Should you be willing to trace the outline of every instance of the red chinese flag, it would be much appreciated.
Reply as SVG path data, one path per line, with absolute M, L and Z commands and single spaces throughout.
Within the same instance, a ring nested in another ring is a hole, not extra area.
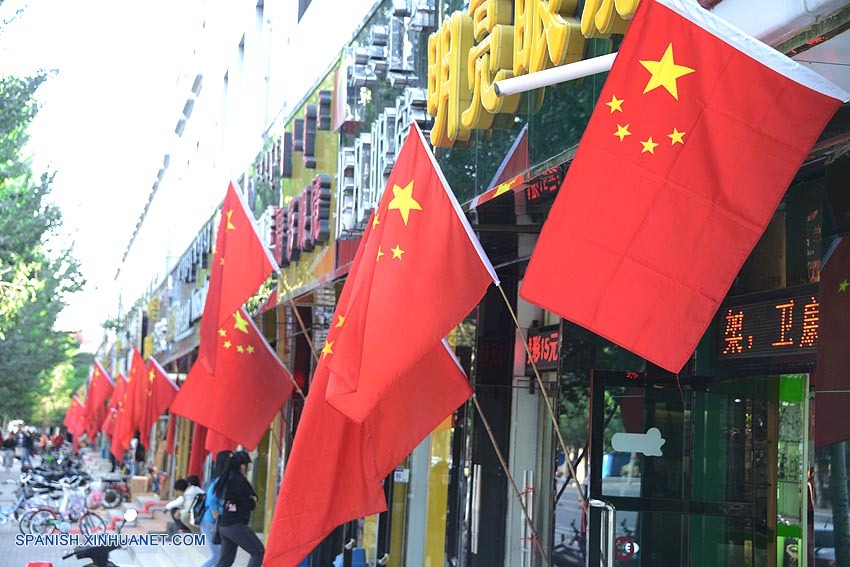
M 847 345 L 850 334 L 850 237 L 845 236 L 823 265 L 820 277 L 820 320 L 817 359 L 814 376 L 816 391 L 815 445 L 818 449 L 850 438 L 850 423 L 847 418 L 847 409 L 850 405 L 850 352 Z
M 382 486 L 383 479 L 432 431 L 471 395 L 470 383 L 445 344 L 441 343 L 398 379 L 391 384 L 363 423 L 353 422 L 334 409 L 322 395 L 331 374 L 323 362 L 316 372 L 295 437 L 291 455 L 287 463 L 268 538 L 264 563 L 265 567 L 295 567 L 337 526 L 351 520 L 386 510 L 387 506 Z
M 205 438 L 208 430 L 203 426 L 196 423 L 194 428 L 190 451 L 189 460 L 187 467 L 187 475 L 196 475 L 201 478 L 203 477 L 203 466 L 207 453 L 205 446 Z
M 91 378 L 88 387 L 85 408 L 85 413 L 86 431 L 90 439 L 94 439 L 97 432 L 105 419 L 107 410 L 107 403 L 114 389 L 114 382 L 99 362 L 95 360 Z
M 348 419 L 329 404 L 324 394 L 331 376 L 327 362 L 336 356 L 330 349 L 324 349 L 310 388 L 295 436 L 292 452 L 287 463 L 268 538 L 264 563 L 265 567 L 291 567 L 299 564 L 308 553 L 337 526 L 351 520 L 387 509 L 381 482 L 416 445 L 471 395 L 471 386 L 445 343 L 441 342 L 387 388 L 365 421 L 358 423 Z M 343 289 L 333 320 L 338 323 L 349 304 L 351 291 L 373 224 L 368 226 Z M 333 345 L 343 327 L 332 325 L 325 345 Z
M 126 379 L 123 375 L 119 374 L 115 381 L 115 386 L 112 393 L 105 418 L 101 428 L 111 440 L 115 435 L 115 430 L 119 414 L 119 409 L 123 401 L 124 393 L 126 389 Z
M 212 429 L 208 429 L 206 433 L 205 444 L 205 448 L 207 452 L 217 455 L 219 452 L 227 450 L 232 452 L 236 450 L 238 446 L 238 443 L 216 431 Z
M 245 310 L 240 307 L 222 327 L 217 336 L 216 370 L 211 376 L 197 360 L 171 406 L 171 412 L 181 415 L 218 432 L 250 450 L 256 447 L 269 425 L 290 395 L 293 388 L 290 373 L 277 357 Z
M 179 388 L 155 359 L 149 358 L 147 370 L 147 398 L 144 409 L 142 420 L 139 426 L 140 434 L 140 441 L 146 448 L 150 449 L 150 435 L 152 427 L 173 401 Z
M 260 238 L 251 215 L 239 190 L 231 182 L 222 206 L 221 217 L 209 279 L 209 284 L 200 327 L 200 340 L 198 360 L 210 374 L 215 370 L 216 364 L 215 358 L 218 333 L 232 316 L 259 287 L 271 273 L 278 270 L 277 265 Z
M 470 313 L 496 278 L 495 272 L 459 207 L 419 129 L 414 123 L 397 159 L 372 222 L 370 238 L 364 240 L 363 260 L 358 270 L 345 284 L 351 288 L 349 308 L 338 312 L 340 329 L 334 341 L 326 344 L 323 353 L 334 352 L 327 365 L 331 373 L 326 394 L 329 403 L 354 421 L 362 422 L 369 416 L 385 391 L 421 358 L 439 345 L 441 340 Z
M 67 429 L 75 438 L 82 434 L 85 430 L 85 405 L 80 399 L 77 394 L 72 397 L 63 422 Z
M 671 371 L 678 372 L 691 355 L 740 268 L 758 240 L 805 156 L 847 93 L 769 47 L 735 29 L 695 3 L 682 0 L 644 0 L 635 15 L 564 182 L 542 230 L 519 294 L 525 299 L 574 322 Z
M 129 449 L 131 441 L 141 421 L 147 399 L 147 369 L 141 354 L 134 346 L 131 353 L 131 361 L 127 379 L 127 383 L 123 398 L 123 403 L 119 409 L 119 415 L 114 438 L 124 450 Z

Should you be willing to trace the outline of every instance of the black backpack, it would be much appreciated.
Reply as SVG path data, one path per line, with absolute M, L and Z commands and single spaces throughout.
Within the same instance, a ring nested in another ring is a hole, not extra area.
M 205 503 L 206 495 L 205 493 L 199 493 L 194 497 L 191 508 L 190 520 L 193 525 L 200 526 L 202 520 L 205 514 L 207 508 Z

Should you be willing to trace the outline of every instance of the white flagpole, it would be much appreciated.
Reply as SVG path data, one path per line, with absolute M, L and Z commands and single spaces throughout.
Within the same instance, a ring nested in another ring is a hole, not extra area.
M 609 71 L 612 66 L 617 54 L 612 53 L 602 56 L 583 60 L 569 64 L 551 68 L 541 71 L 505 79 L 494 83 L 494 90 L 498 96 L 505 96 L 529 91 L 538 88 L 550 86 L 555 84 Z

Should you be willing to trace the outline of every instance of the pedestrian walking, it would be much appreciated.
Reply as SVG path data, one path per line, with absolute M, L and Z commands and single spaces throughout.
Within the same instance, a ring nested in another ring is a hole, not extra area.
M 245 476 L 252 461 L 246 451 L 237 451 L 231 457 L 218 480 L 214 491 L 217 498 L 223 502 L 223 509 L 219 523 L 219 531 L 221 538 L 221 554 L 217 567 L 231 567 L 235 559 L 238 546 L 249 552 L 250 558 L 247 567 L 261 567 L 265 550 L 262 543 L 249 525 L 250 514 L 257 505 L 257 495 Z
M 201 533 L 205 536 L 205 540 L 210 551 L 211 555 L 200 567 L 214 567 L 218 564 L 221 553 L 221 547 L 220 543 L 214 543 L 213 538 L 215 523 L 222 511 L 222 503 L 217 497 L 215 493 L 215 486 L 220 476 L 232 455 L 232 451 L 221 451 L 216 455 L 213 476 L 209 485 L 206 491 L 206 500 L 205 498 L 206 509 L 200 525 Z

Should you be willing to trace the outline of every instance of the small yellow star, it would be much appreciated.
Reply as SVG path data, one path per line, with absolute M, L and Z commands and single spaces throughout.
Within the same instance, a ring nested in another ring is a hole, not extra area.
M 219 336 L 224 337 L 228 334 L 227 333 L 226 330 L 222 328 L 223 329 L 219 329 L 218 332 Z
M 223 266 L 225 265 L 225 258 L 223 257 L 221 257 L 219 261 L 220 265 Z
M 643 148 L 641 152 L 642 153 L 648 152 L 654 154 L 654 149 L 660 144 L 653 142 L 651 135 L 647 141 L 641 141 Z
M 622 112 L 622 103 L 625 101 L 621 99 L 617 99 L 615 95 L 612 95 L 611 101 L 605 104 L 611 108 L 610 113 L 617 111 Z
M 333 352 L 332 348 L 335 341 L 328 341 L 324 346 L 322 350 L 322 357 L 324 358 L 328 355 L 333 353 Z
M 624 126 L 617 124 L 617 131 L 613 135 L 620 138 L 621 143 L 627 135 L 631 135 L 631 132 L 628 130 L 631 124 L 627 124 Z
M 645 94 L 657 88 L 662 86 L 678 101 L 677 79 L 685 75 L 695 72 L 694 69 L 675 64 L 673 50 L 672 42 L 667 47 L 661 59 L 657 61 L 647 60 L 640 60 L 641 65 L 652 74 L 643 92 Z
M 839 293 L 841 293 L 845 292 L 850 284 L 847 279 L 846 279 L 839 284 Z
M 226 214 L 227 219 L 226 224 L 226 230 L 232 230 L 236 228 L 233 224 L 231 220 L 232 220 L 233 210 L 229 210 Z
M 379 223 L 380 225 L 379 217 L 379 213 L 376 211 L 373 219 L 372 226 L 373 230 Z
M 671 139 L 671 145 L 675 145 L 677 143 L 684 144 L 683 137 L 687 132 L 679 132 L 675 127 L 673 132 L 667 136 Z
M 237 345 L 237 352 L 240 353 L 244 353 L 244 347 L 241 345 Z
M 396 247 L 395 247 L 391 249 L 393 253 L 393 259 L 402 259 L 402 255 L 405 251 L 401 249 L 399 245 L 397 243 Z
M 378 249 L 376 261 L 379 261 L 380 257 L 382 257 L 384 254 L 379 245 L 379 251 Z
M 412 180 L 403 188 L 395 184 L 392 189 L 394 197 L 390 202 L 388 206 L 388 210 L 398 210 L 402 217 L 404 224 L 408 224 L 409 215 L 411 210 L 422 210 L 421 206 L 412 196 L 414 181 Z
M 155 380 L 155 374 L 153 370 L 152 370 L 150 371 L 149 372 L 149 381 L 152 382 Z
M 223 345 L 224 348 L 229 349 L 232 345 L 231 341 L 228 340 L 224 342 Z
M 345 321 L 345 317 L 341 315 L 338 314 L 338 320 L 336 325 L 334 326 L 337 328 L 341 327 L 343 326 Z
M 247 348 L 246 346 L 246 350 L 249 354 L 253 354 L 255 350 L 256 349 L 252 346 L 250 344 Z
M 246 334 L 248 334 L 247 322 L 241 315 L 239 311 L 234 312 L 234 328 L 241 331 Z

